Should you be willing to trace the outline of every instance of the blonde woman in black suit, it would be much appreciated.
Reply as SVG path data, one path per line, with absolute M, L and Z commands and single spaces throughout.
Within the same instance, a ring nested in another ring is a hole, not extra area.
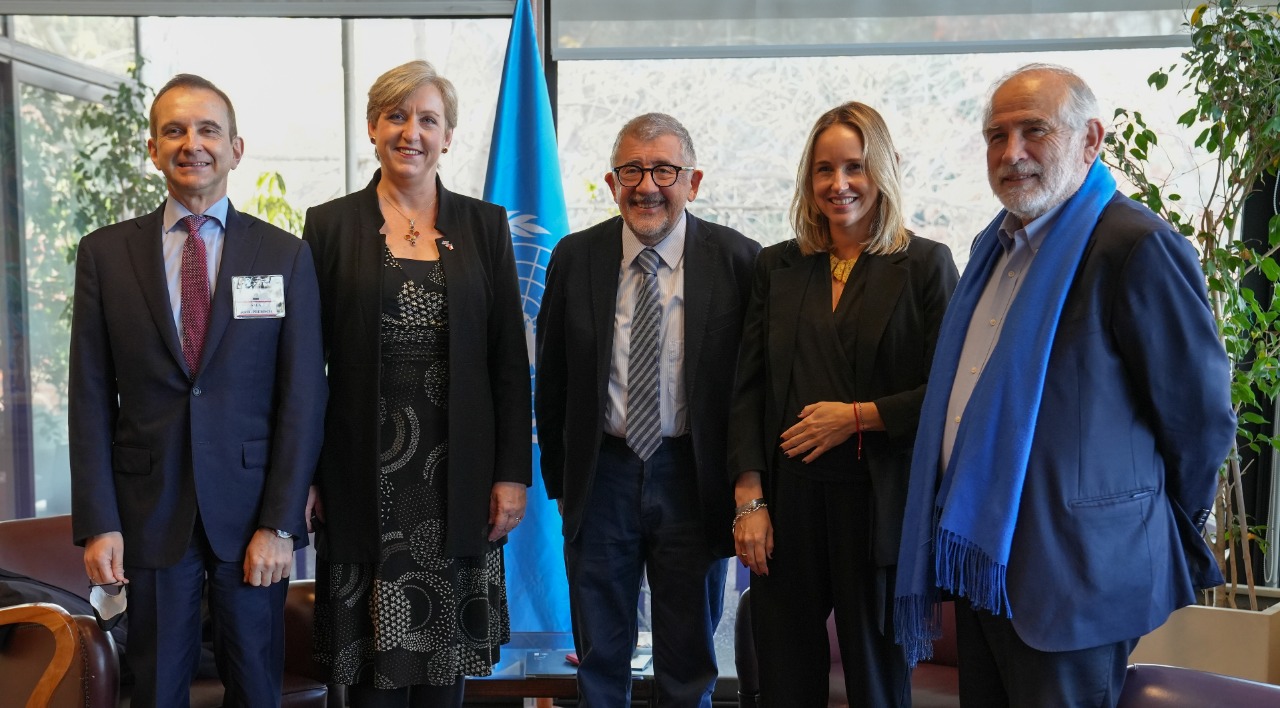
M 455 88 L 426 62 L 414 61 L 382 74 L 369 91 L 368 127 L 381 167 L 365 189 L 309 210 L 303 236 L 316 255 L 331 396 L 326 417 L 326 436 L 312 497 L 317 539 L 316 658 L 331 668 L 334 682 L 348 685 L 352 706 L 461 706 L 464 675 L 488 675 L 509 632 L 501 543 L 522 518 L 531 471 L 529 366 L 514 258 L 504 209 L 447 191 L 437 176 L 438 160 L 449 148 L 458 112 Z
M 898 161 L 886 124 L 876 110 L 853 101 L 824 113 L 812 129 L 798 170 L 792 217 L 796 238 L 764 249 L 758 259 L 744 329 L 730 439 L 730 473 L 735 480 L 737 511 L 733 538 L 740 561 L 751 569 L 751 617 L 759 661 L 763 706 L 826 706 L 829 667 L 826 619 L 834 607 L 850 705 L 909 706 L 909 670 L 891 629 L 894 574 L 914 434 L 942 314 L 959 276 L 946 246 L 913 235 L 905 228 Z

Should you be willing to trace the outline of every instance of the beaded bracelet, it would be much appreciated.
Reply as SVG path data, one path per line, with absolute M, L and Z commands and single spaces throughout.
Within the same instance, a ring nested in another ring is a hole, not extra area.
M 862 453 L 863 429 L 861 418 L 861 404 L 857 402 L 854 403 L 855 422 L 857 430 L 857 459 L 861 461 Z

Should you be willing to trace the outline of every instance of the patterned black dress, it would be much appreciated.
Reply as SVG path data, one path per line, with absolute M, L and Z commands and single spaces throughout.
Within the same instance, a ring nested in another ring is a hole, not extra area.
M 500 548 L 480 557 L 451 558 L 444 555 L 446 487 L 448 447 L 447 422 L 449 372 L 447 290 L 441 262 L 396 259 L 384 245 L 384 280 L 381 334 L 379 513 L 381 560 L 377 563 L 317 563 L 316 661 L 331 667 L 335 684 L 369 684 L 383 689 L 422 684 L 450 685 L 461 675 L 488 676 L 510 634 L 502 553 Z

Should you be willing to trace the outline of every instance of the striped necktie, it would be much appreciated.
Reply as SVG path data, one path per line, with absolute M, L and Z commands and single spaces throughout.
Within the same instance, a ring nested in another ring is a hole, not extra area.
M 634 263 L 643 271 L 638 290 L 632 320 L 627 368 L 627 444 L 641 460 L 647 460 L 659 446 L 661 439 L 659 356 L 661 348 L 660 326 L 661 322 L 660 298 L 657 278 L 658 254 L 651 248 L 646 248 L 635 257 Z

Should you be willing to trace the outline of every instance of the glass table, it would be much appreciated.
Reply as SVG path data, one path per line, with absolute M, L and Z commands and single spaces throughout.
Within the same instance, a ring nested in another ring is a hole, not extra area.
M 576 667 L 568 663 L 565 656 L 574 650 L 571 633 L 515 632 L 510 642 L 501 648 L 501 660 L 490 677 L 467 677 L 465 693 L 467 702 L 488 705 L 533 705 L 539 708 L 551 708 L 555 699 L 577 699 Z M 642 671 L 633 671 L 632 690 L 632 705 L 650 706 L 655 696 L 652 662 Z M 510 703 L 512 699 L 533 699 L 533 703 Z

